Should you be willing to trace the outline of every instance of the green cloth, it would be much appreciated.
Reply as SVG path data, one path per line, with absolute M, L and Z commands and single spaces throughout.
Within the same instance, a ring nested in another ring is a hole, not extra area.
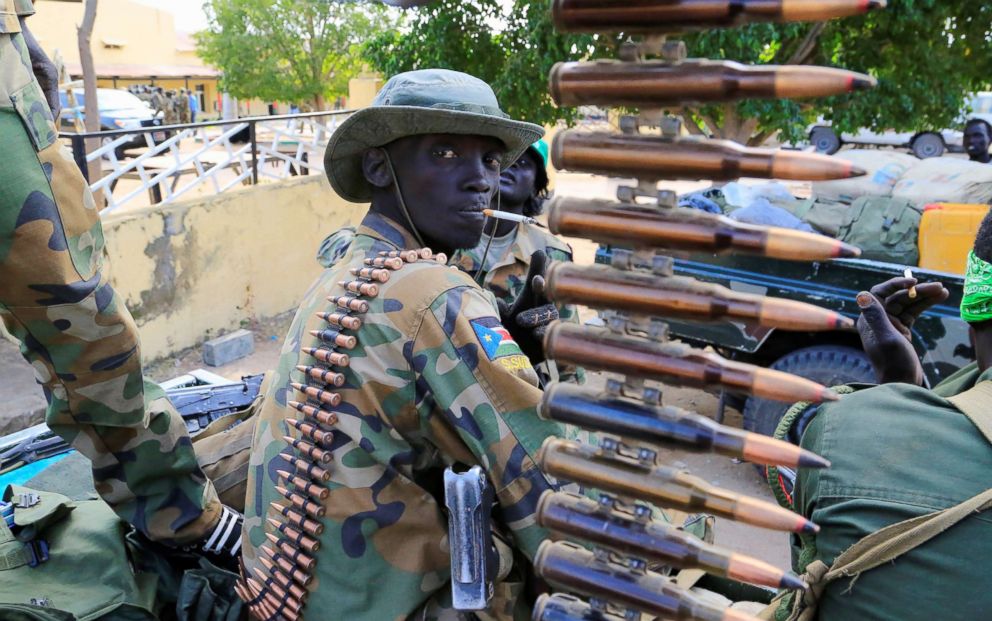
M 549 147 L 546 141 L 542 139 L 535 142 L 528 148 L 531 149 L 539 156 L 544 167 L 547 168 L 549 159 Z
M 810 549 L 798 551 L 800 572 L 813 559 L 831 565 L 836 556 L 867 535 L 892 524 L 957 505 L 992 486 L 992 449 L 970 420 L 944 398 L 971 388 L 977 381 L 992 380 L 992 369 L 980 374 L 974 364 L 958 372 L 932 391 L 904 384 L 886 384 L 850 394 L 837 403 L 825 405 L 806 430 L 801 445 L 831 460 L 833 466 L 825 471 L 801 469 L 795 490 L 796 510 L 821 525 Z M 892 563 L 861 574 L 856 580 L 839 579 L 828 586 L 820 602 L 820 621 L 875 620 L 919 621 L 985 618 L 992 609 L 992 590 L 983 588 L 987 573 L 992 567 L 992 515 L 980 512 Z
M 979 323 L 992 319 L 992 265 L 975 255 L 974 251 L 970 251 L 968 257 L 963 296 L 960 309 L 962 320 L 971 323 Z

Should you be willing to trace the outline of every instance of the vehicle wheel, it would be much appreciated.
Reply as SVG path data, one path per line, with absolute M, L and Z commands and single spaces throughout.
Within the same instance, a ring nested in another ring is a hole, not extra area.
M 914 155 L 920 159 L 924 159 L 937 157 L 941 157 L 946 150 L 944 142 L 940 135 L 932 133 L 923 133 L 914 138 L 911 144 L 911 149 Z
M 876 382 L 874 371 L 866 354 L 858 349 L 842 346 L 826 345 L 809 347 L 794 351 L 780 358 L 769 368 L 789 373 L 820 383 L 828 387 L 855 382 Z M 749 396 L 745 404 L 743 412 L 743 425 L 746 430 L 771 436 L 785 413 L 792 404 L 779 402 Z
M 817 151 L 823 153 L 830 155 L 836 153 L 843 144 L 840 138 L 830 127 L 814 127 L 810 133 L 810 141 Z

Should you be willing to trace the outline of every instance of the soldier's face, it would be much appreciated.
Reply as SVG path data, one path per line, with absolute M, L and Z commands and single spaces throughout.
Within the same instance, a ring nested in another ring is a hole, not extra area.
M 488 207 L 492 196 L 499 182 L 500 160 L 505 151 L 503 143 L 497 139 L 489 137 L 446 134 L 431 134 L 407 137 L 396 141 L 387 146 L 403 197 L 411 218 L 426 242 L 436 249 L 449 252 L 456 249 L 474 247 L 480 241 L 484 220 L 482 210 Z
M 964 146 L 969 156 L 973 158 L 986 156 L 989 152 L 990 140 L 992 140 L 984 124 L 977 123 L 967 126 L 964 136 Z
M 499 183 L 500 197 L 500 208 L 515 213 L 522 213 L 525 202 L 534 192 L 537 172 L 537 163 L 528 150 L 500 175 Z

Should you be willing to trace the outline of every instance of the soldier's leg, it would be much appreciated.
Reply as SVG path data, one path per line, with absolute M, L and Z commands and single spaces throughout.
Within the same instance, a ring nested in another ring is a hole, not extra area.
M 97 490 L 117 513 L 151 538 L 171 544 L 201 540 L 219 520 L 221 508 L 213 488 L 199 468 L 182 420 L 158 386 L 143 379 L 136 327 L 122 300 L 116 295 L 102 271 L 103 234 L 94 200 L 67 150 L 57 142 L 47 106 L 30 84 L 0 101 L 0 131 L 5 149 L 0 165 L 0 320 L 21 343 L 21 352 L 33 366 L 49 401 L 47 416 L 50 427 L 91 460 Z

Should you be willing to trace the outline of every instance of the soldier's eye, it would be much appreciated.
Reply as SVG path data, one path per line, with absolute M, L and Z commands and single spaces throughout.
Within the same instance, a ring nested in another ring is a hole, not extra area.
M 501 163 L 501 160 L 499 156 L 494 154 L 490 154 L 486 156 L 484 160 L 487 166 L 494 167 L 498 169 Z
M 445 148 L 439 148 L 434 150 L 434 156 L 447 159 L 456 158 L 457 154 L 453 149 Z

